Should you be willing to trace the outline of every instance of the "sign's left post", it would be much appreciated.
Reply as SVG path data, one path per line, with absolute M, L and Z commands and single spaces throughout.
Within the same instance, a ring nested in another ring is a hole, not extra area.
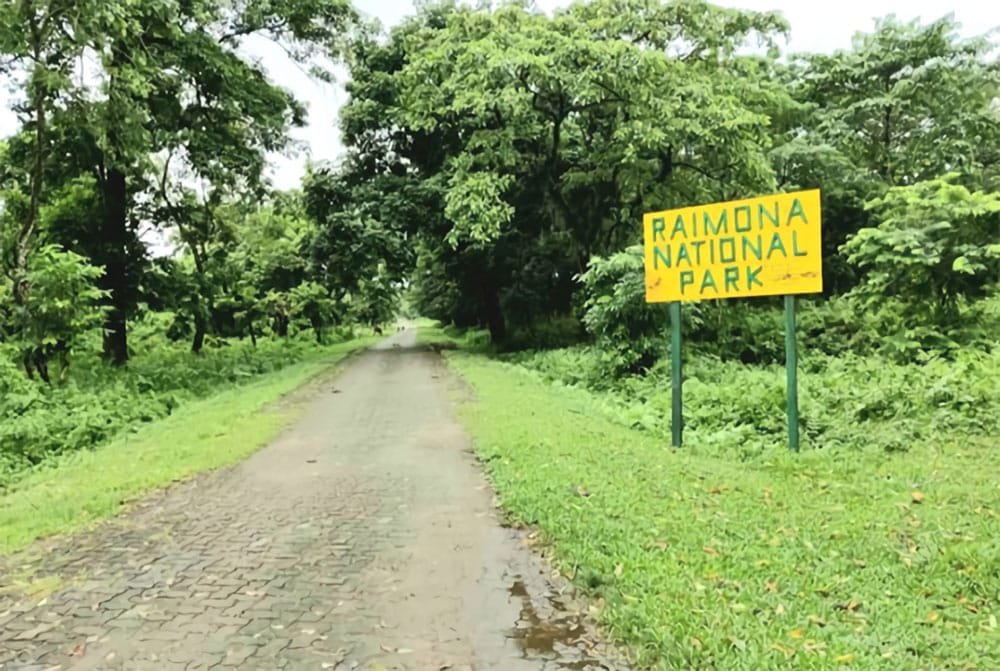
M 682 343 L 681 320 L 681 304 L 678 300 L 669 304 L 671 327 L 671 395 L 672 407 L 671 430 L 673 447 L 678 448 L 682 446 L 683 423 L 682 379 Z

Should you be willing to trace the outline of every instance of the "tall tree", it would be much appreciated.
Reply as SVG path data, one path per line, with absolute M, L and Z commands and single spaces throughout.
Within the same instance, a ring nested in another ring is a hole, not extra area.
M 259 186 L 265 153 L 285 147 L 290 126 L 303 123 L 304 111 L 291 95 L 270 81 L 261 67 L 245 57 L 240 45 L 250 37 L 262 37 L 280 44 L 292 58 L 311 63 L 315 56 L 338 55 L 353 13 L 346 0 L 253 0 L 224 4 L 209 0 L 123 0 L 74 2 L 21 0 L 0 8 L 0 53 L 7 55 L 7 66 L 28 73 L 23 123 L 35 136 L 27 203 L 13 251 L 12 267 L 22 274 L 29 245 L 36 230 L 49 145 L 47 131 L 56 96 L 64 98 L 58 111 L 66 117 L 66 139 L 73 137 L 71 158 L 95 178 L 101 213 L 87 236 L 79 236 L 91 261 L 105 268 L 101 282 L 109 297 L 104 347 L 109 360 L 120 365 L 128 359 L 127 323 L 137 301 L 145 250 L 137 235 L 155 180 L 153 156 L 166 149 L 196 177 L 219 187 L 249 189 Z M 69 80 L 74 58 L 83 55 L 87 74 L 74 83 Z
M 431 266 L 453 270 L 461 290 L 478 296 L 481 317 L 497 340 L 503 340 L 509 318 L 521 322 L 570 308 L 573 275 L 583 270 L 590 255 L 614 250 L 634 235 L 634 222 L 643 209 L 762 190 L 775 183 L 766 152 L 769 136 L 769 111 L 788 97 L 776 84 L 769 84 L 758 60 L 737 56 L 737 48 L 753 35 L 767 40 L 786 27 L 776 15 L 721 9 L 703 2 L 664 3 L 644 0 L 598 1 L 573 5 L 552 17 L 511 4 L 489 11 L 443 5 L 431 7 L 391 36 L 388 47 L 364 50 L 361 68 L 356 66 L 345 120 L 362 165 L 391 167 L 393 156 L 405 161 L 405 170 L 431 180 L 443 200 L 444 229 L 428 230 L 426 248 L 438 247 L 437 258 L 458 261 Z M 539 283 L 556 289 L 535 308 L 527 285 Z M 532 283 L 518 282 L 527 268 L 535 273 Z
M 822 186 L 824 188 L 824 251 L 827 285 L 834 292 L 849 291 L 859 280 L 856 266 L 848 264 L 839 247 L 856 232 L 877 222 L 865 202 L 883 196 L 889 188 L 914 184 L 955 172 L 960 182 L 970 189 L 996 188 L 1000 174 L 1000 110 L 996 103 L 1000 87 L 1000 64 L 993 55 L 997 42 L 986 37 L 962 39 L 951 16 L 926 24 L 899 21 L 891 16 L 878 22 L 874 32 L 857 34 L 850 50 L 798 56 L 781 76 L 804 108 L 785 122 L 784 133 L 773 156 L 785 187 Z
M 858 165 L 875 173 L 887 186 L 903 186 L 956 170 L 981 183 L 988 174 L 995 175 L 1000 157 L 1000 126 L 995 101 L 1000 89 L 1000 63 L 989 55 L 996 45 L 985 37 L 962 39 L 954 19 L 949 16 L 923 26 L 919 21 L 905 23 L 891 17 L 879 21 L 873 33 L 856 35 L 852 49 L 829 55 L 804 56 L 805 69 L 800 80 L 800 95 L 816 106 L 817 131 Z
M 27 160 L 26 173 L 20 181 L 8 182 L 24 195 L 21 199 L 14 189 L 8 189 L 4 197 L 12 232 L 5 231 L 3 237 L 4 268 L 12 283 L 14 300 L 24 304 L 30 287 L 27 280 L 29 260 L 38 231 L 40 211 L 43 205 L 45 172 L 51 156 L 49 132 L 50 117 L 69 87 L 73 61 L 80 53 L 81 47 L 72 37 L 80 31 L 77 3 L 60 0 L 18 0 L 0 6 L 0 73 L 19 74 L 25 93 L 24 100 L 14 105 L 24 130 L 20 137 L 23 160 Z

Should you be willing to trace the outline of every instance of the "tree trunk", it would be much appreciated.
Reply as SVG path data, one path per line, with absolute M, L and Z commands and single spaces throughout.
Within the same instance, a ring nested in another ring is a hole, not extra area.
M 48 369 L 48 361 L 43 347 L 34 347 L 23 350 L 22 357 L 22 362 L 29 379 L 34 379 L 33 371 L 37 371 L 40 378 L 47 384 L 51 384 L 51 381 Z
M 23 349 L 21 353 L 22 357 L 22 365 L 29 380 L 34 380 L 34 369 L 30 349 Z
M 323 324 L 322 320 L 318 319 L 311 319 L 310 321 L 315 333 L 316 342 L 321 345 L 324 343 L 324 339 Z
M 118 169 L 113 167 L 108 170 L 103 187 L 105 211 L 102 234 L 102 241 L 105 247 L 104 258 L 99 260 L 106 270 L 102 279 L 102 287 L 110 293 L 110 308 L 105 319 L 104 348 L 105 358 L 114 365 L 123 365 L 128 361 L 127 320 L 129 310 L 128 239 L 126 175 Z
M 485 275 L 480 284 L 483 312 L 483 316 L 490 333 L 492 341 L 496 344 L 502 343 L 506 338 L 507 333 L 505 321 L 500 304 L 498 291 L 492 277 Z
M 289 320 L 287 316 L 282 315 L 274 318 L 274 327 L 276 334 L 280 337 L 287 338 L 289 335 Z
M 207 320 L 200 316 L 195 317 L 195 330 L 192 345 L 192 352 L 198 354 L 202 351 L 207 331 Z
M 27 307 L 30 290 L 28 278 L 28 263 L 34 240 L 41 204 L 42 185 L 47 154 L 47 119 L 44 92 L 39 86 L 29 86 L 29 91 L 33 91 L 30 98 L 35 118 L 35 131 L 32 167 L 30 175 L 30 198 L 28 212 L 18 232 L 15 248 L 14 263 L 11 274 L 14 305 L 19 306 L 24 322 L 20 324 L 22 334 L 27 330 L 32 319 Z M 43 359 L 41 367 L 37 367 L 37 356 L 33 357 L 31 351 L 24 351 L 23 362 L 28 379 L 33 379 L 33 368 L 37 368 L 39 375 L 45 382 L 49 382 L 47 368 Z M 35 69 L 43 67 L 41 41 L 36 25 L 32 25 Z
M 33 162 L 30 179 L 30 198 L 28 214 L 21 227 L 17 238 L 14 268 L 14 280 L 13 287 L 15 303 L 23 306 L 26 302 L 29 289 L 26 277 L 28 270 L 28 263 L 41 204 L 41 193 L 46 157 L 46 144 L 47 120 L 42 94 L 38 93 L 33 96 L 35 115 L 35 142 Z M 36 48 L 36 63 L 41 56 Z
M 887 105 L 884 110 L 883 116 L 882 153 L 880 160 L 880 171 L 881 175 L 887 182 L 892 183 L 893 179 L 891 166 L 892 138 L 892 105 Z

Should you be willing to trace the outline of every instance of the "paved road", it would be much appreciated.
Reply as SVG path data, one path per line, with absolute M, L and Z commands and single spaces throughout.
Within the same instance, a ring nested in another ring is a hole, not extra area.
M 202 669 L 232 667 L 244 669 L 502 669 L 618 669 L 604 646 L 594 644 L 593 630 L 556 597 L 545 566 L 531 554 L 517 533 L 500 527 L 489 490 L 450 411 L 450 399 L 458 387 L 435 354 L 414 349 L 415 333 L 410 329 L 354 359 L 341 374 L 320 379 L 300 392 L 295 402 L 308 404 L 303 419 L 276 441 L 239 466 L 195 479 L 145 500 L 131 512 L 91 533 L 49 543 L 40 573 L 64 579 L 64 587 L 39 604 L 15 595 L 0 596 L 0 669 Z

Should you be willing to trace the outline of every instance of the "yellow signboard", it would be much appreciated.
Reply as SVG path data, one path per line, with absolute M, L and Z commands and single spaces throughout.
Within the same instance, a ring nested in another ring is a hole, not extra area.
M 698 301 L 712 299 L 822 292 L 821 219 L 820 190 L 811 190 L 649 213 L 644 216 L 646 302 Z

